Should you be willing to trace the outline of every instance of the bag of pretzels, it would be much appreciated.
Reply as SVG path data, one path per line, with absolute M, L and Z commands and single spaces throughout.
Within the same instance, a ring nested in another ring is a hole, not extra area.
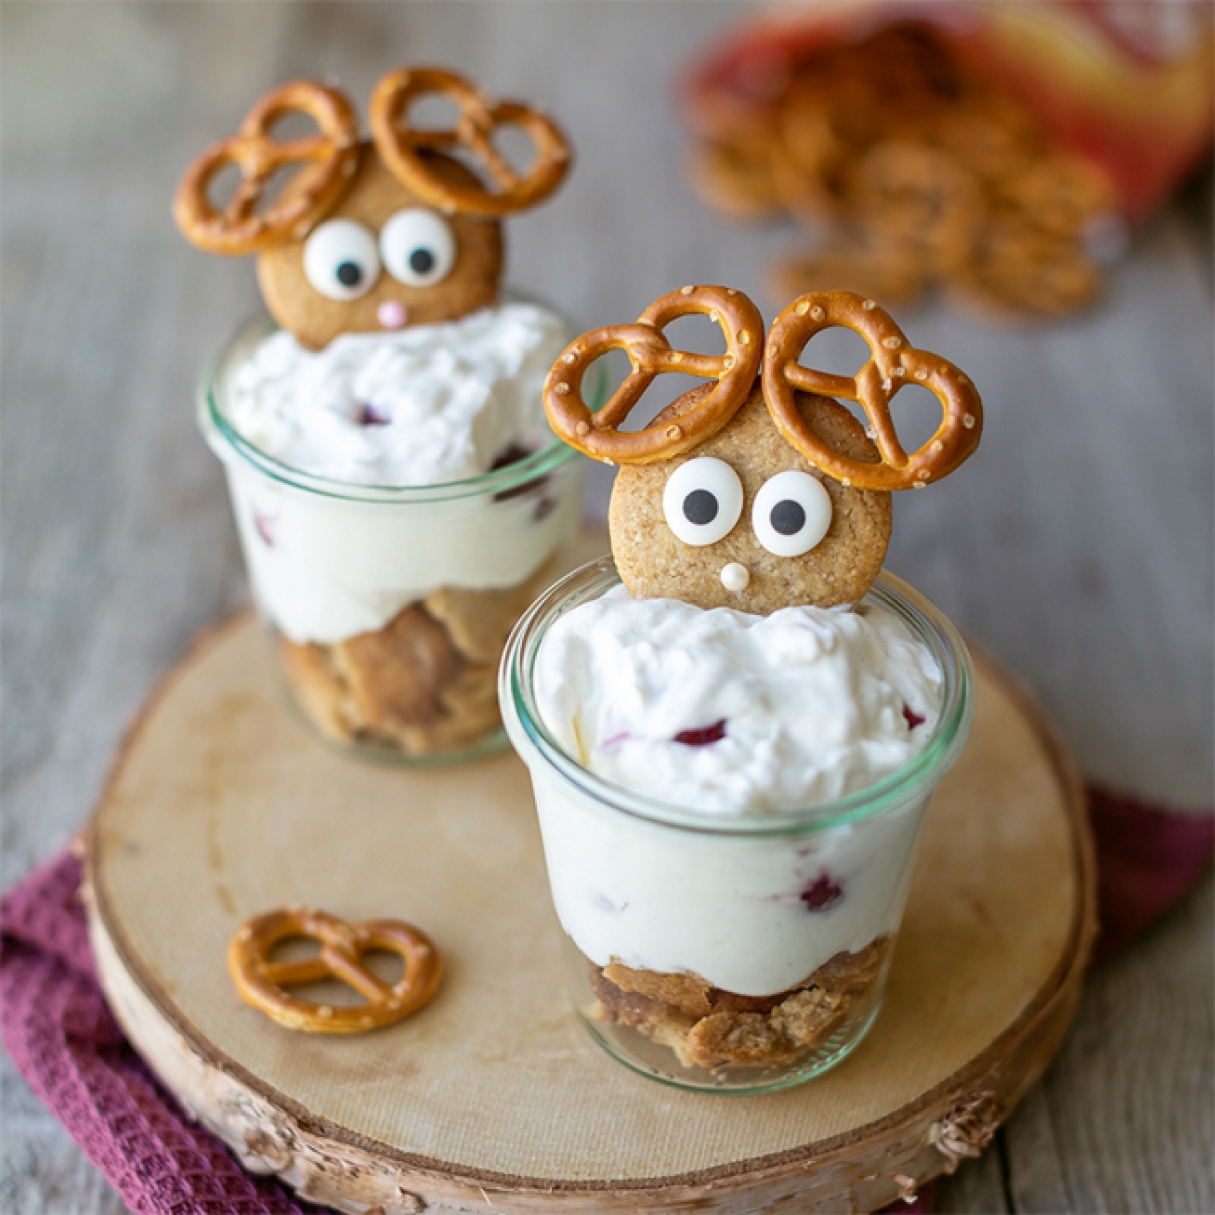
M 985 313 L 1007 319 L 1055 318 L 1080 310 L 1100 296 L 1105 270 L 1120 258 L 1132 229 L 1148 218 L 1211 151 L 1213 106 L 1212 8 L 1189 0 L 1002 0 L 986 3 L 855 0 L 766 8 L 695 61 L 681 83 L 683 107 L 695 138 L 690 167 L 697 191 L 715 209 L 745 220 L 789 215 L 811 231 L 813 246 L 774 267 L 772 287 L 780 297 L 826 287 L 849 288 L 888 303 L 907 303 L 932 288 Z

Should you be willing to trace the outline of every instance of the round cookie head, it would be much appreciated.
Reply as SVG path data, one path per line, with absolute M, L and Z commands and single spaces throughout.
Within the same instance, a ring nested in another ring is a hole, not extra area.
M 403 185 L 382 162 L 373 145 L 366 144 L 348 195 L 304 240 L 281 245 L 260 254 L 257 265 L 258 281 L 265 303 L 276 321 L 308 348 L 320 349 L 342 333 L 383 331 L 456 319 L 492 304 L 497 297 L 503 261 L 502 226 L 496 221 L 453 214 L 444 216 Z M 439 153 L 428 153 L 431 174 L 458 182 L 476 181 L 469 169 Z
M 857 602 L 880 572 L 891 533 L 891 494 L 846 487 L 820 471 L 786 441 L 773 423 L 758 379 L 747 399 L 727 426 L 694 449 L 661 463 L 621 466 L 614 486 L 608 515 L 612 550 L 622 580 L 634 598 L 677 598 L 703 608 L 726 607 L 761 615 L 802 603 L 826 607 Z M 823 396 L 799 394 L 797 405 L 807 427 L 831 449 L 854 461 L 876 461 L 877 451 L 856 419 L 840 404 Z M 699 387 L 667 407 L 655 422 L 669 424 L 694 405 Z

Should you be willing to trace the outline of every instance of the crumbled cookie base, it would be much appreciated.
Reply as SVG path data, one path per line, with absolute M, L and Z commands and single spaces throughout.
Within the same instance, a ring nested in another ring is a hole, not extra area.
M 854 1012 L 876 983 L 892 943 L 889 937 L 879 937 L 857 953 L 839 952 L 794 988 L 772 996 L 750 997 L 714 988 L 696 974 L 675 974 L 633 969 L 614 961 L 602 969 L 588 963 L 591 985 L 607 1020 L 635 1028 L 656 1042 L 673 1050 L 682 1065 L 713 1069 L 732 1066 L 767 1066 L 787 1064 L 825 1043 Z
M 415 756 L 472 748 L 500 726 L 496 689 L 498 660 L 514 622 L 557 575 L 560 565 L 555 557 L 519 586 L 502 590 L 474 591 L 445 589 L 405 608 L 382 628 L 331 645 L 299 644 L 279 635 L 285 672 L 303 712 L 324 735 L 336 741 L 375 746 Z

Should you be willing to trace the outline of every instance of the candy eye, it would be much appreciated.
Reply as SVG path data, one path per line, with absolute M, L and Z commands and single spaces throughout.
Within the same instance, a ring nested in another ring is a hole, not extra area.
M 799 470 L 786 470 L 767 480 L 756 495 L 752 509 L 752 526 L 757 537 L 765 549 L 777 556 L 796 557 L 807 553 L 821 542 L 831 525 L 833 510 L 830 494 L 815 477 Z
M 434 212 L 419 208 L 399 211 L 386 222 L 380 233 L 380 253 L 388 272 L 402 284 L 417 287 L 432 285 L 446 278 L 456 261 L 457 243 L 451 227 Z
M 663 507 L 667 524 L 678 539 L 691 546 L 703 546 L 715 543 L 729 534 L 741 516 L 743 504 L 743 488 L 737 473 L 724 461 L 711 457 L 700 457 L 688 461 L 677 468 L 667 481 L 664 492 Z
M 352 301 L 370 291 L 379 277 L 380 265 L 374 236 L 368 228 L 354 220 L 334 219 L 321 224 L 311 234 L 304 245 L 303 264 L 306 277 L 313 288 L 326 298 L 339 301 Z

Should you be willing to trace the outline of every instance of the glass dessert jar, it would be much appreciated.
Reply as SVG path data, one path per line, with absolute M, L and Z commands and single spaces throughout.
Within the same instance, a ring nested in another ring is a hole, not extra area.
M 460 762 L 504 746 L 496 694 L 496 672 L 504 643 L 519 615 L 566 568 L 581 516 L 583 461 L 558 440 L 532 453 L 511 451 L 508 463 L 480 476 L 448 483 L 404 488 L 348 483 L 305 473 L 267 454 L 244 438 L 231 421 L 227 391 L 236 370 L 275 328 L 266 319 L 247 326 L 220 353 L 200 385 L 197 416 L 205 438 L 224 465 L 254 600 L 269 629 L 291 699 L 320 734 L 352 752 L 375 758 L 422 764 Z
M 506 730 L 532 777 L 554 904 L 568 940 L 569 976 L 575 1008 L 592 1036 L 615 1058 L 640 1073 L 682 1088 L 747 1093 L 786 1087 L 822 1073 L 855 1050 L 876 1018 L 909 887 L 922 824 L 931 794 L 965 743 L 973 715 L 971 662 L 956 629 L 926 599 L 894 577 L 882 576 L 864 602 L 892 613 L 933 657 L 941 672 L 941 712 L 920 749 L 898 769 L 857 793 L 802 809 L 749 816 L 710 816 L 603 781 L 558 744 L 536 705 L 536 663 L 546 635 L 561 616 L 620 584 L 610 558 L 586 565 L 554 586 L 523 616 L 506 647 L 499 688 Z

